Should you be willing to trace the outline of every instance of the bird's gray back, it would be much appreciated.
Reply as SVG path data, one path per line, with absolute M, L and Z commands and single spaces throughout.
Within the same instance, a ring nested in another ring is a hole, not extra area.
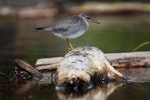
M 78 31 L 85 30 L 86 31 L 88 27 L 88 23 L 87 22 L 84 18 L 78 16 L 78 15 L 74 15 L 76 16 L 67 17 L 60 20 L 53 25 L 48 28 L 52 29 L 49 31 L 58 36 L 60 35 L 57 35 L 61 33 L 63 36 L 66 36 L 77 33 Z

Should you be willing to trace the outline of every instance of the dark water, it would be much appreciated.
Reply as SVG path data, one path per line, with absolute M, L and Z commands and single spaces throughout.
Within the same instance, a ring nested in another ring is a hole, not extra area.
M 150 98 L 149 94 L 150 90 L 150 83 L 145 80 L 141 82 L 122 84 L 110 84 L 98 87 L 88 92 L 82 96 L 77 95 L 73 96 L 69 94 L 66 94 L 55 91 L 55 87 L 50 84 L 38 84 L 37 82 L 33 81 L 24 82 L 20 85 L 16 84 L 13 78 L 14 70 L 13 66 L 13 62 L 15 58 L 19 58 L 24 60 L 28 62 L 33 65 L 37 59 L 50 57 L 63 56 L 67 51 L 67 47 L 65 41 L 45 32 L 37 32 L 33 29 L 36 27 L 45 25 L 49 25 L 52 21 L 51 19 L 37 20 L 14 20 L 6 19 L 0 21 L 0 100 L 51 100 L 60 99 L 62 100 L 67 98 L 70 99 L 85 99 L 94 100 L 94 98 L 102 100 L 108 99 L 109 100 L 147 100 Z M 90 27 L 88 31 L 82 36 L 78 38 L 71 41 L 74 47 L 83 46 L 94 46 L 99 48 L 106 53 L 115 52 L 130 52 L 137 46 L 142 43 L 150 40 L 150 15 L 134 15 L 130 16 L 105 16 L 97 17 L 101 24 L 99 25 L 90 22 Z M 150 51 L 150 45 L 147 45 L 139 49 L 139 51 Z

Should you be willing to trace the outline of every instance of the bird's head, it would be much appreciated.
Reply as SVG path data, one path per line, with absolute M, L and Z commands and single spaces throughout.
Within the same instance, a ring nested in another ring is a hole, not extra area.
M 96 23 L 99 24 L 101 24 L 99 22 L 94 19 L 90 17 L 85 13 L 81 13 L 78 15 L 87 19 L 87 20 L 91 20 L 91 21 Z

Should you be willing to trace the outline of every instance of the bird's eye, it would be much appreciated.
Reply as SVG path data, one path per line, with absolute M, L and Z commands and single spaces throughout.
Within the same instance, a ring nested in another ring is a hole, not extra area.
M 87 19 L 92 19 L 90 17 L 86 16 Z

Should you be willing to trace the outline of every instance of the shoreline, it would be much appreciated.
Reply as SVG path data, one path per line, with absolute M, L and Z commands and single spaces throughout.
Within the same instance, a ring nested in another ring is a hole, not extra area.
M 150 3 L 144 3 L 134 2 L 126 3 L 122 2 L 118 3 L 109 3 L 91 2 L 84 2 L 84 3 L 72 6 L 65 5 L 52 3 L 53 4 L 38 4 L 34 6 L 6 6 L 0 7 L 0 18 L 6 17 L 20 19 L 31 19 L 48 18 L 54 18 L 59 15 L 64 14 L 71 15 L 76 14 L 81 12 L 85 12 L 92 15 L 100 15 L 98 14 L 105 15 L 120 15 L 137 14 L 150 14 Z

